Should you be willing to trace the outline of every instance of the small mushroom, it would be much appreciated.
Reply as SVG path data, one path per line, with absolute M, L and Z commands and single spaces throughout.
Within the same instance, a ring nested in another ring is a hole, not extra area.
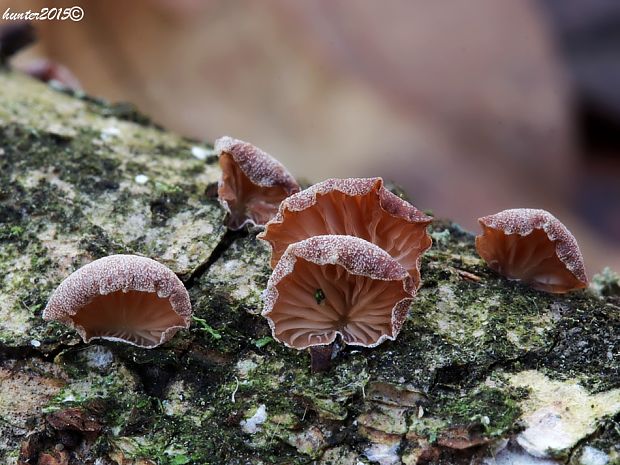
M 34 26 L 29 21 L 20 21 L 16 22 L 11 22 L 0 24 L 0 66 L 5 65 L 10 58 L 21 50 L 27 47 L 36 41 L 37 37 Z
M 223 137 L 215 141 L 215 149 L 219 154 L 219 162 L 222 172 L 218 185 L 218 197 L 221 204 L 229 214 L 228 223 L 229 228 L 235 230 L 241 229 L 245 224 L 250 224 L 262 226 L 275 215 L 282 200 L 294 193 L 299 192 L 299 186 L 294 178 L 281 163 L 268 154 L 256 147 L 248 143 L 228 137 Z
M 53 293 L 43 313 L 43 319 L 56 320 L 75 328 L 86 343 L 96 338 L 123 342 L 146 348 L 153 348 L 167 341 L 180 329 L 190 327 L 191 305 L 188 293 L 180 279 L 167 267 L 149 258 L 131 255 L 112 255 L 95 261 L 79 269 L 66 278 Z
M 342 235 L 323 235 L 309 238 L 289 246 L 276 266 L 265 290 L 265 305 L 262 314 L 268 321 L 275 339 L 294 349 L 314 348 L 317 360 L 329 361 L 330 345 L 340 336 L 344 344 L 368 347 L 373 347 L 388 339 L 392 340 L 396 338 L 404 322 L 415 291 L 414 281 L 403 267 L 388 254 L 377 246 L 357 237 Z M 325 367 L 314 366 L 315 371 Z
M 49 59 L 35 59 L 22 64 L 17 65 L 17 68 L 32 77 L 46 83 L 53 82 L 59 83 L 66 88 L 76 91 L 82 90 L 82 86 L 77 78 L 66 66 Z
M 268 242 L 272 249 L 271 266 L 274 267 L 286 249 L 288 245 L 313 236 L 329 234 L 352 235 L 366 240 L 375 244 L 387 252 L 405 268 L 413 278 L 417 288 L 420 284 L 419 261 L 421 256 L 431 245 L 431 239 L 426 230 L 432 219 L 384 187 L 382 178 L 371 178 L 332 179 L 326 180 L 296 194 L 283 201 L 276 216 L 267 223 L 265 230 L 258 237 Z
M 478 219 L 484 233 L 476 238 L 476 248 L 479 254 L 486 262 L 490 268 L 510 279 L 521 281 L 536 289 L 553 293 L 563 293 L 573 290 L 587 287 L 588 282 L 581 253 L 576 240 L 570 232 L 563 224 L 547 211 L 536 209 L 511 209 Z

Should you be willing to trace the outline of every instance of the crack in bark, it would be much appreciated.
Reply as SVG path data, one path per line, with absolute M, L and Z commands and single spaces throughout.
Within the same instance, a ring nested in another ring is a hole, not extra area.
M 192 272 L 187 279 L 183 281 L 187 289 L 190 289 L 203 275 L 207 273 L 213 264 L 218 261 L 236 240 L 249 236 L 249 231 L 246 229 L 236 231 L 228 230 L 226 232 L 210 255 L 207 260 L 197 266 Z
M 580 449 L 582 445 L 583 445 L 598 437 L 606 426 L 607 421 L 613 421 L 612 419 L 605 421 L 601 422 L 592 433 L 585 436 L 578 441 L 573 448 L 572 447 L 567 455 L 568 459 L 564 463 L 579 463 L 577 457 L 575 456 Z
M 13 346 L 0 343 L 0 363 L 10 360 L 21 361 L 35 358 L 47 362 L 53 361 L 57 355 L 70 348 L 79 348 L 87 345 L 82 343 L 70 345 L 71 344 L 58 344 L 50 351 L 38 349 L 30 345 Z

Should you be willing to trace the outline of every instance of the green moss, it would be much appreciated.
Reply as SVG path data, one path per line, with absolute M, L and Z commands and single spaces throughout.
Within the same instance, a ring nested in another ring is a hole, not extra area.
M 608 266 L 592 278 L 590 288 L 598 295 L 602 297 L 620 297 L 620 275 L 612 270 Z
M 158 195 L 150 201 L 151 220 L 153 225 L 160 226 L 165 224 L 169 218 L 173 216 L 185 208 L 188 200 L 188 192 L 192 189 L 176 186 L 166 185 L 162 183 L 157 183 L 156 188 Z
M 60 354 L 56 360 L 70 376 L 70 381 L 43 409 L 44 413 L 48 413 L 72 407 L 89 407 L 93 402 L 104 403 L 106 407 L 102 419 L 112 426 L 125 426 L 132 409 L 144 402 L 144 397 L 135 389 L 136 382 L 132 373 L 128 371 L 126 367 L 116 361 L 111 363 L 97 370 L 90 360 L 95 360 L 95 354 L 89 359 L 88 354 L 96 350 L 99 346 L 91 346 L 85 349 L 69 349 Z
M 90 109 L 104 117 L 109 117 L 135 123 L 145 127 L 161 128 L 153 123 L 151 119 L 138 111 L 138 110 L 133 104 L 125 102 L 115 103 L 112 104 L 103 100 L 95 99 L 90 97 L 82 96 L 89 104 Z
M 479 386 L 464 393 L 443 392 L 433 397 L 430 413 L 443 419 L 450 425 L 469 425 L 473 424 L 481 426 L 488 437 L 504 436 L 519 429 L 517 421 L 521 413 L 519 402 L 528 395 L 526 390 L 510 388 L 493 388 L 485 386 Z
M 258 240 L 254 234 L 243 237 L 239 237 L 233 242 L 216 262 L 210 267 L 208 272 L 198 284 L 200 294 L 212 294 L 218 296 L 226 297 L 225 302 L 218 302 L 218 298 L 211 302 L 203 302 L 199 297 L 199 306 L 206 309 L 208 313 L 213 313 L 212 317 L 206 314 L 208 318 L 217 318 L 218 310 L 222 304 L 232 307 L 233 311 L 242 315 L 260 313 L 262 309 L 262 293 L 265 288 L 271 271 L 269 266 L 270 250 L 263 242 Z M 257 334 L 258 338 L 267 334 Z
M 620 325 L 620 307 L 610 303 L 602 304 L 585 292 L 564 299 L 557 309 L 559 316 L 555 331 L 555 345 L 539 361 L 525 360 L 523 365 L 529 368 L 536 367 L 543 370 L 550 377 L 563 380 L 575 378 L 592 392 L 601 392 L 620 386 L 620 366 L 617 355 L 620 351 L 620 339 L 617 334 L 617 329 Z
M 245 412 L 250 411 L 256 402 L 266 403 L 270 416 L 280 412 L 293 412 L 301 418 L 303 414 L 303 406 L 290 399 L 283 388 L 278 396 L 271 390 L 273 373 L 268 374 L 270 367 L 263 367 L 252 374 L 251 387 L 243 385 L 238 387 L 229 370 L 234 364 L 221 365 L 222 359 L 218 356 L 205 354 L 191 353 L 185 356 L 180 364 L 173 353 L 165 350 L 149 351 L 146 357 L 143 350 L 123 349 L 119 356 L 128 363 L 136 363 L 143 367 L 142 383 L 156 383 L 158 378 L 154 371 L 172 367 L 175 383 L 183 383 L 177 395 L 162 392 L 164 409 L 147 414 L 148 424 L 136 431 L 127 430 L 129 419 L 121 429 L 120 435 L 133 441 L 136 446 L 129 456 L 150 458 L 160 463 L 174 463 L 178 456 L 187 457 L 192 464 L 229 463 L 233 460 L 251 460 L 259 454 L 264 459 L 272 456 L 273 460 L 265 463 L 300 463 L 296 451 L 278 438 L 285 433 L 285 428 L 275 423 L 266 424 L 262 433 L 254 437 L 242 433 L 239 424 Z M 173 385 L 170 381 L 166 381 L 163 386 Z M 235 402 L 231 400 L 235 391 Z M 136 405 L 143 411 L 144 406 Z M 111 438 L 113 444 L 117 439 Z M 249 441 L 254 445 L 248 447 Z

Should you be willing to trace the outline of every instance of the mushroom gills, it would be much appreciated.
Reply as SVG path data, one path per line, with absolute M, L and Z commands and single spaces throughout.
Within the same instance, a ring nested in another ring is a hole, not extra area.
M 161 298 L 154 292 L 132 291 L 119 291 L 104 295 L 97 296 L 70 317 L 74 324 L 83 328 L 85 332 L 87 342 L 95 338 L 124 341 L 143 346 L 155 346 L 161 342 L 161 336 L 170 329 L 185 327 L 184 319 L 175 312 L 167 298 Z
M 560 260 L 556 253 L 556 241 L 550 241 L 545 231 L 541 229 L 535 229 L 529 234 L 524 236 L 519 234 L 507 234 L 502 231 L 486 227 L 485 234 L 489 237 L 481 245 L 481 252 L 494 257 L 488 264 L 492 269 L 512 280 L 522 281 L 529 284 L 535 289 L 556 292 L 564 292 L 572 286 L 577 286 L 579 281 L 566 267 Z
M 270 315 L 276 329 L 276 336 L 296 348 L 304 348 L 312 345 L 331 344 L 339 333 L 346 344 L 359 345 L 371 345 L 383 335 L 392 335 L 391 311 L 395 301 L 411 297 L 403 288 L 402 281 L 382 281 L 350 273 L 342 266 L 332 264 L 320 265 L 298 258 L 295 264 L 295 272 L 288 275 L 277 285 L 279 298 Z
M 289 245 L 310 237 L 329 234 L 355 236 L 377 245 L 387 252 L 419 280 L 418 261 L 420 253 L 428 248 L 430 243 L 425 226 L 399 219 L 382 209 L 379 196 L 375 194 L 359 195 L 348 195 L 337 190 L 316 194 L 315 202 L 306 208 L 297 211 L 288 209 L 281 210 L 283 217 L 282 223 L 270 223 L 268 231 L 263 237 L 271 243 L 273 248 L 272 267 L 274 267 Z

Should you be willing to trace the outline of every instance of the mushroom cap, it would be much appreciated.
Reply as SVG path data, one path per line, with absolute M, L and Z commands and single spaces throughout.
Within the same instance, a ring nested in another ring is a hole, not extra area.
M 219 159 L 222 175 L 218 183 L 218 198 L 222 206 L 229 214 L 229 228 L 234 229 L 240 229 L 247 224 L 263 225 L 275 215 L 282 200 L 300 190 L 298 183 L 282 164 L 265 152 L 248 143 L 225 136 L 215 141 L 215 149 L 219 154 Z
M 404 322 L 415 292 L 414 281 L 404 268 L 388 254 L 377 246 L 357 237 L 342 235 L 323 235 L 313 237 L 290 245 L 282 256 L 269 280 L 264 296 L 265 304 L 262 315 L 267 318 L 274 338 L 289 347 L 301 350 L 309 347 L 331 344 L 339 333 L 346 344 L 373 347 L 388 339 L 392 340 L 396 338 Z
M 418 288 L 420 283 L 419 262 L 421 256 L 431 245 L 432 241 L 426 230 L 432 219 L 406 201 L 397 196 L 384 187 L 382 177 L 369 178 L 329 179 L 293 195 L 282 202 L 276 216 L 266 224 L 265 230 L 258 237 L 268 242 L 272 249 L 271 266 L 274 267 L 286 249 L 288 245 L 312 236 L 329 234 L 357 236 L 375 244 L 387 252 L 401 264 L 411 274 Z
M 489 267 L 510 279 L 523 281 L 536 289 L 554 293 L 563 293 L 573 290 L 587 287 L 588 281 L 584 266 L 583 259 L 576 240 L 567 228 L 556 218 L 547 211 L 538 209 L 511 209 L 478 219 L 484 233 L 476 238 L 476 248 L 479 254 L 487 263 Z
M 188 293 L 180 279 L 169 268 L 149 258 L 131 255 L 112 255 L 92 262 L 77 270 L 64 280 L 52 294 L 43 313 L 44 320 L 56 320 L 75 328 L 86 343 L 97 338 L 128 343 L 139 347 L 152 348 L 166 342 L 180 329 L 189 327 L 192 310 Z

